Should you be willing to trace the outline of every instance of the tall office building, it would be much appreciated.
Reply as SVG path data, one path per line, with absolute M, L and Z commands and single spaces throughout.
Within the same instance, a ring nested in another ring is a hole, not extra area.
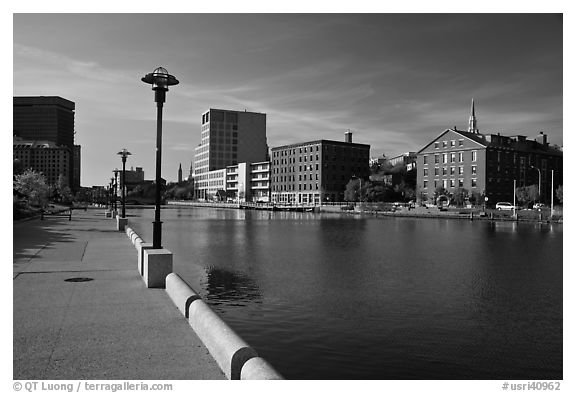
M 215 109 L 211 109 L 202 114 L 201 131 L 201 142 L 195 150 L 194 175 L 198 179 L 209 171 L 220 169 L 243 162 L 262 162 L 268 159 L 268 149 L 266 135 L 266 114 L 260 113 Z
M 13 97 L 13 136 L 17 137 L 19 142 L 14 145 L 14 149 L 20 149 L 23 141 L 30 142 L 29 146 L 35 150 L 37 146 L 49 144 L 50 148 L 69 149 L 66 155 L 66 165 L 59 165 L 60 170 L 65 171 L 60 173 L 66 178 L 70 187 L 74 190 L 80 188 L 80 167 L 81 147 L 74 144 L 74 133 L 75 103 L 58 96 L 31 96 L 27 97 Z M 52 174 L 44 173 L 47 177 L 52 178 Z
M 48 141 L 60 146 L 66 146 L 73 150 L 74 142 L 74 126 L 75 106 L 74 102 L 55 96 L 36 96 L 34 97 L 13 97 L 13 135 L 17 136 L 25 140 L 36 141 Z

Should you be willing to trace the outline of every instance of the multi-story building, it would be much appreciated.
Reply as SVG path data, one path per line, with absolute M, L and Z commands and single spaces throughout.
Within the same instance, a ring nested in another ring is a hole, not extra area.
M 195 150 L 194 174 L 197 179 L 202 181 L 201 175 L 214 170 L 220 169 L 243 162 L 259 162 L 267 160 L 268 149 L 266 137 L 266 114 L 260 113 L 215 109 L 211 109 L 202 114 L 201 133 L 201 142 Z
M 52 146 L 65 147 L 69 149 L 69 162 L 66 167 L 67 173 L 62 173 L 68 180 L 70 187 L 74 190 L 80 188 L 80 145 L 74 145 L 74 128 L 75 106 L 74 102 L 55 96 L 31 96 L 29 97 L 13 97 L 13 135 L 30 142 L 38 141 L 47 142 Z
M 369 174 L 370 145 L 352 143 L 352 132 L 346 132 L 344 142 L 328 140 L 318 140 L 288 145 L 272 148 L 271 167 L 272 184 L 271 193 L 272 202 L 283 204 L 318 204 L 322 202 L 334 202 L 343 201 L 347 183 L 353 178 L 367 178 Z
M 57 184 L 61 175 L 66 185 L 70 183 L 70 164 L 72 161 L 72 152 L 70 148 L 65 146 L 59 146 L 52 142 L 48 141 L 28 141 L 14 136 L 13 145 L 13 159 L 19 161 L 20 167 L 24 169 L 30 168 L 44 175 L 48 184 Z
M 136 167 L 135 170 L 132 166 L 131 169 L 125 171 L 126 191 L 131 191 L 135 186 L 144 182 L 144 172 L 142 167 Z M 120 170 L 119 177 L 119 185 L 118 190 L 121 190 L 123 186 L 122 173 Z
M 222 200 L 242 202 L 269 202 L 270 182 L 270 161 L 254 163 L 241 163 L 205 173 L 207 180 L 203 180 L 199 185 L 195 183 L 195 199 L 208 200 Z
M 532 141 L 523 136 L 504 136 L 499 133 L 481 134 L 476 125 L 473 105 L 469 130 L 447 129 L 420 150 L 417 155 L 417 199 L 422 200 L 433 200 L 436 191 L 440 186 L 450 193 L 459 188 L 463 188 L 482 199 L 486 197 L 489 205 L 502 201 L 513 202 L 514 188 L 514 180 L 517 187 L 536 185 L 541 188 L 541 200 L 550 201 L 553 170 L 555 187 L 562 183 L 563 154 L 560 148 L 548 145 L 546 134 L 542 133 Z
M 390 165 L 395 166 L 399 164 L 401 164 L 405 166 L 407 171 L 409 171 L 415 169 L 416 165 L 416 156 L 417 158 L 416 152 L 407 152 L 400 155 L 387 159 L 387 161 Z

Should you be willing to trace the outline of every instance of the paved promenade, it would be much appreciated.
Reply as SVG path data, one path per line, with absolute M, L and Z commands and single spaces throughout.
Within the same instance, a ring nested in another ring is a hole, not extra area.
M 71 221 L 64 217 L 14 223 L 13 256 L 13 379 L 122 379 L 135 380 L 226 379 L 220 369 L 163 289 L 147 289 L 137 270 L 137 254 L 126 234 L 115 230 L 116 221 L 105 217 L 100 210 L 74 211 Z M 64 280 L 91 277 L 92 281 L 70 282 Z

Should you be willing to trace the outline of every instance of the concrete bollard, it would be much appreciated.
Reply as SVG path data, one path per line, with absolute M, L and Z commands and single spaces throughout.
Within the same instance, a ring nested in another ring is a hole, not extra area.
M 148 288 L 165 288 L 166 276 L 172 272 L 173 264 L 173 253 L 166 249 L 152 249 L 144 249 L 143 253 L 142 276 L 145 283 Z
M 126 226 L 127 226 L 128 220 L 127 218 L 122 218 L 119 216 L 116 217 L 117 223 L 117 230 L 120 231 L 124 231 Z
M 141 275 L 143 275 L 143 271 L 144 251 L 147 249 L 152 249 L 153 245 L 153 243 L 148 243 L 142 242 L 137 246 L 138 258 L 138 270 Z
M 255 357 L 246 361 L 241 370 L 241 374 L 240 379 L 245 380 L 283 380 L 284 378 L 267 362 L 263 358 L 259 357 Z
M 166 276 L 166 284 L 165 282 L 166 292 L 183 315 L 187 318 L 189 317 L 188 313 L 190 304 L 194 301 L 200 299 L 200 296 L 196 293 L 193 290 L 177 273 L 171 273 Z
M 189 307 L 189 324 L 207 348 L 212 356 L 216 361 L 229 380 L 239 380 L 241 376 L 241 370 L 245 363 L 250 359 L 258 356 L 255 350 L 245 342 L 231 329 L 201 300 L 194 300 Z
M 133 244 L 135 243 L 135 239 L 138 238 L 139 238 L 139 236 L 136 232 L 132 232 L 131 236 L 130 234 L 130 239 Z
M 132 232 L 134 232 L 132 228 L 128 226 L 125 229 L 126 235 L 130 238 Z

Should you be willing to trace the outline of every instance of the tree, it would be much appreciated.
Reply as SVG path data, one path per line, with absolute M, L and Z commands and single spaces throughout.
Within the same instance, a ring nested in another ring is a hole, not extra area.
M 72 193 L 67 183 L 66 179 L 63 175 L 59 175 L 57 183 L 50 187 L 51 195 L 53 201 L 58 203 L 69 204 L 72 202 Z
M 49 192 L 50 190 L 43 175 L 31 169 L 27 169 L 21 174 L 14 176 L 13 189 L 25 197 L 31 205 L 43 207 L 47 204 Z
M 532 186 L 518 187 L 516 189 L 516 198 L 520 205 L 526 205 L 530 203 L 534 203 L 538 198 L 538 186 L 534 185 L 530 185 Z
M 459 187 L 454 191 L 453 196 L 454 202 L 455 202 L 457 206 L 463 206 L 465 201 L 468 199 L 469 192 L 467 189 Z
M 346 188 L 344 194 L 344 199 L 345 201 L 349 201 L 351 202 L 359 200 L 360 188 L 360 179 L 352 179 L 347 183 Z
M 556 190 L 556 197 L 559 201 L 561 205 L 563 202 L 563 187 L 561 184 Z

